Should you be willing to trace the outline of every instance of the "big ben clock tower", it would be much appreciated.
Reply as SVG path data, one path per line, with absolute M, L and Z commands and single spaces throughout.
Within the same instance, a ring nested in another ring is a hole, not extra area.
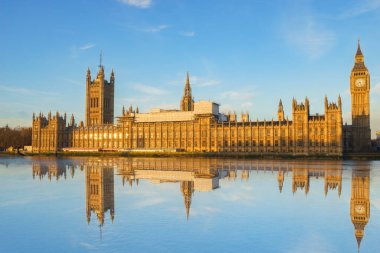
M 369 98 L 370 94 L 370 76 L 367 68 L 364 63 L 364 57 L 361 50 L 360 45 L 360 41 L 358 41 L 358 46 L 357 51 L 355 57 L 355 63 L 353 68 L 351 72 L 350 81 L 351 104 L 352 116 L 352 143 L 353 151 L 358 152 L 364 152 L 369 151 L 370 147 L 371 140 L 370 121 L 370 102 Z

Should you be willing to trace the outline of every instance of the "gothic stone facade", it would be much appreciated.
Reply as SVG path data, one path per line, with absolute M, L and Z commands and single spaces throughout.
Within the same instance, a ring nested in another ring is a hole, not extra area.
M 366 142 L 370 143 L 369 114 L 369 75 L 364 63 L 364 59 L 359 44 L 351 77 L 351 87 L 353 114 L 353 126 L 343 126 L 342 117 L 342 103 L 339 96 L 337 103 L 330 103 L 326 96 L 324 102 L 324 115 L 311 115 L 309 102 L 307 98 L 300 103 L 293 99 L 291 119 L 285 118 L 282 102 L 278 105 L 278 116 L 276 120 L 264 121 L 250 120 L 248 113 L 242 113 L 239 121 L 235 112 L 225 115 L 219 112 L 219 105 L 215 103 L 206 101 L 194 102 L 191 92 L 189 76 L 187 75 L 184 93 L 180 103 L 180 110 L 169 110 L 153 109 L 148 113 L 140 113 L 137 107 L 134 111 L 132 106 L 127 110 L 123 109 L 122 113 L 117 119 L 117 123 L 113 125 L 114 75 L 112 70 L 110 82 L 104 81 L 104 69 L 101 65 L 96 79 L 91 81 L 90 71 L 87 72 L 86 99 L 86 125 L 82 122 L 76 125 L 73 115 L 67 125 L 66 115 L 62 116 L 57 113 L 54 117 L 41 115 L 33 118 L 33 152 L 82 151 L 98 151 L 103 150 L 126 151 L 132 150 L 143 151 L 169 151 L 180 150 L 190 152 L 246 152 L 262 154 L 319 155 L 342 155 L 343 151 L 366 151 Z

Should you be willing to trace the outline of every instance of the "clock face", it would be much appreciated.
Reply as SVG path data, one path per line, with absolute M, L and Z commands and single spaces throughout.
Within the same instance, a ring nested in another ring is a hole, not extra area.
M 355 86 L 361 88 L 362 86 L 363 88 L 365 84 L 365 80 L 362 78 L 360 78 L 355 81 Z
M 356 205 L 355 206 L 355 212 L 358 214 L 363 214 L 365 213 L 365 209 L 364 205 L 358 204 Z

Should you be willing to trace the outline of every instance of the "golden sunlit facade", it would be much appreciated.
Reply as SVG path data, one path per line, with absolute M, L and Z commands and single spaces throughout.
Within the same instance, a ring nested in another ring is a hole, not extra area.
M 82 122 L 77 125 L 72 114 L 69 123 L 66 117 L 57 113 L 53 118 L 49 112 L 48 118 L 41 114 L 33 117 L 32 147 L 34 153 L 47 152 L 70 151 L 83 152 L 114 151 L 127 152 L 131 151 L 152 152 L 184 152 L 247 153 L 262 155 L 291 155 L 342 156 L 343 152 L 362 151 L 368 151 L 367 143 L 370 139 L 369 118 L 369 75 L 364 63 L 364 59 L 359 44 L 355 60 L 355 64 L 351 76 L 352 109 L 353 125 L 343 127 L 342 116 L 342 102 L 339 95 L 336 103 L 330 102 L 326 96 L 324 100 L 324 114 L 311 114 L 309 98 L 301 102 L 293 98 L 291 118 L 285 117 L 282 101 L 278 104 L 277 119 L 260 121 L 251 119 L 249 113 L 241 113 L 240 121 L 235 113 L 222 114 L 219 110 L 219 104 L 208 101 L 194 101 L 191 91 L 189 75 L 187 74 L 183 96 L 180 102 L 180 110 L 172 110 L 154 109 L 146 113 L 141 113 L 138 108 L 123 109 L 115 124 L 113 124 L 114 76 L 113 70 L 109 82 L 104 80 L 104 69 L 101 64 L 96 80 L 92 81 L 89 69 L 87 73 L 86 98 L 86 125 Z

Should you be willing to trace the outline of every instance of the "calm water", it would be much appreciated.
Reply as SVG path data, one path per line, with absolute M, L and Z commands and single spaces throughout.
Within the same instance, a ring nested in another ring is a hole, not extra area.
M 380 252 L 380 162 L 328 161 L 288 161 L 180 158 L 100 158 L 96 157 L 82 158 L 11 158 L 1 157 L 0 162 L 0 252 L 357 252 L 360 241 L 360 252 Z

